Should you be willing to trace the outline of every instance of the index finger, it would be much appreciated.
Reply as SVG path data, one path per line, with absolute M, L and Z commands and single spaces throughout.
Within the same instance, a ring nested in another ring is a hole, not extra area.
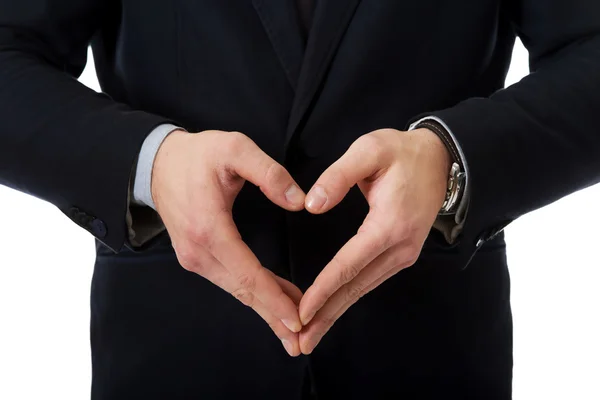
M 297 308 L 294 302 L 282 289 L 273 276 L 261 264 L 254 254 L 241 238 L 232 220 L 231 220 L 217 225 L 220 229 L 214 234 L 215 239 L 211 243 L 209 250 L 213 255 L 228 271 L 236 282 L 238 288 L 232 294 L 245 304 L 251 302 L 254 296 L 264 305 L 266 309 L 283 322 L 292 332 L 299 332 L 302 327 L 299 317 Z
M 324 171 L 313 186 L 306 197 L 306 209 L 310 212 L 316 214 L 321 214 L 327 212 L 341 202 L 352 187 L 361 181 L 373 175 L 381 168 L 382 160 L 379 153 L 373 149 L 373 143 L 379 141 L 371 135 L 364 135 L 352 144 L 345 154 Z
M 231 166 L 239 176 L 259 187 L 266 197 L 279 206 L 290 211 L 298 211 L 304 208 L 305 194 L 289 173 L 283 166 L 268 155 L 261 149 L 250 139 L 246 137 L 245 140 L 246 146 L 236 156 L 231 162 Z
M 325 304 L 329 298 L 343 286 L 354 279 L 365 267 L 392 245 L 388 238 L 387 229 L 383 226 L 379 227 L 368 221 L 373 218 L 370 213 L 363 225 L 370 228 L 363 228 L 343 246 L 317 277 L 312 285 L 304 294 L 299 307 L 301 321 L 304 326 L 308 324 L 314 316 Z

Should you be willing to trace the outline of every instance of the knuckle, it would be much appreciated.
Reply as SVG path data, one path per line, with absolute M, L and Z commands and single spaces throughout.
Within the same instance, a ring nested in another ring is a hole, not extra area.
M 362 285 L 358 284 L 353 284 L 355 285 L 348 285 L 346 288 L 345 298 L 345 302 L 351 302 L 353 303 L 357 301 L 364 296 L 365 292 L 364 293 L 364 288 Z
M 268 186 L 276 185 L 282 183 L 287 180 L 287 172 L 284 167 L 275 161 L 271 161 L 269 165 L 267 166 L 264 177 L 265 181 Z
M 328 316 L 323 316 L 321 319 L 320 327 L 319 331 L 320 335 L 324 335 L 335 323 L 336 322 L 336 318 L 335 317 L 331 315 L 326 315 Z
M 381 153 L 387 150 L 388 146 L 386 145 L 386 141 L 380 135 L 372 134 L 366 134 L 360 137 L 356 143 L 359 145 L 361 150 L 370 153 Z
M 240 288 L 241 289 L 250 293 L 253 293 L 255 289 L 256 285 L 256 277 L 252 275 L 248 274 L 243 274 L 239 276 L 238 275 L 237 281 Z
M 420 256 L 421 251 L 421 247 L 416 243 L 411 241 L 404 244 L 401 250 L 397 251 L 391 256 L 390 263 L 395 267 L 406 267 L 414 265 L 418 260 Z
M 211 236 L 212 238 L 211 232 L 207 229 L 203 228 L 199 228 L 194 234 L 193 239 L 196 242 L 203 245 L 209 245 L 211 242 Z
M 239 145 L 239 141 L 234 138 L 229 138 L 229 140 L 226 140 L 224 144 L 223 145 L 223 150 L 228 154 L 235 154 L 239 152 L 241 146 Z
M 367 250 L 370 252 L 382 252 L 393 245 L 394 240 L 391 230 L 380 227 L 376 229 L 370 230 L 373 236 L 373 240 L 372 240 L 366 244 Z
M 396 237 L 394 235 L 393 222 L 389 221 L 378 222 L 368 218 L 361 226 L 358 232 L 361 235 L 366 235 L 371 237 L 367 245 L 368 246 L 367 250 L 375 251 L 376 250 L 382 251 L 392 246 L 395 242 Z
M 234 131 L 229 133 L 227 136 L 227 140 L 223 143 L 223 147 L 225 151 L 229 153 L 236 154 L 240 152 L 246 142 L 247 137 L 241 132 Z
M 254 297 L 253 293 L 244 288 L 238 288 L 231 293 L 236 299 L 246 306 L 251 307 L 253 306 L 254 302 Z
M 347 190 L 353 186 L 354 184 L 348 176 L 345 170 L 339 167 L 332 171 L 332 172 L 328 178 L 328 182 L 326 182 L 326 186 L 333 188 L 333 192 L 339 192 Z
M 183 233 L 186 238 L 194 243 L 198 244 L 210 250 L 213 246 L 216 239 L 215 234 L 216 222 L 219 218 L 220 214 L 228 212 L 229 210 L 223 209 L 205 216 L 205 217 L 197 219 L 191 219 L 185 222 L 183 228 Z
M 198 244 L 206 246 L 210 244 L 212 236 L 211 231 L 206 225 L 200 224 L 194 224 L 196 225 L 190 226 L 186 229 L 186 233 L 189 239 Z
M 352 281 L 360 272 L 360 270 L 357 265 L 350 263 L 346 263 L 338 259 L 337 262 L 340 267 L 340 274 L 339 278 L 342 285 Z
M 406 259 L 404 255 L 401 251 L 395 251 L 390 255 L 389 260 L 389 262 L 391 266 L 391 268 L 395 268 L 405 264 L 406 260 Z
M 184 246 L 178 248 L 177 255 L 178 260 L 181 266 L 186 270 L 191 271 L 195 268 L 196 262 L 196 256 L 190 247 Z
M 418 260 L 420 256 L 421 250 L 421 246 L 414 242 L 410 242 L 412 243 L 409 243 L 406 249 L 407 253 L 405 262 L 409 265 L 414 265 Z

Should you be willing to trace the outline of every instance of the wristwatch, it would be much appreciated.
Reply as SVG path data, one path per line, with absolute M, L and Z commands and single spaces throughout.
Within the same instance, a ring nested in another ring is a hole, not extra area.
M 424 120 L 416 125 L 413 129 L 425 128 L 435 133 L 443 142 L 447 148 L 452 158 L 452 164 L 449 175 L 445 199 L 441 209 L 440 208 L 439 215 L 451 215 L 456 213 L 456 212 L 464 191 L 465 175 L 464 167 L 458 150 L 454 141 L 446 129 L 434 120 Z
M 456 162 L 453 162 L 449 175 L 445 200 L 439 213 L 439 215 L 450 215 L 456 213 L 456 209 L 462 197 L 463 189 L 464 188 L 465 174 L 461 169 L 460 165 Z

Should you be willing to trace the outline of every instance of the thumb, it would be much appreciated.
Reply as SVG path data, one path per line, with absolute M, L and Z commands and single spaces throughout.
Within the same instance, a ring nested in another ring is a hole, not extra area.
M 279 206 L 290 211 L 298 211 L 304 209 L 305 194 L 284 167 L 269 156 L 252 141 L 248 138 L 244 145 L 244 149 L 235 156 L 230 164 L 237 175 L 259 187 L 266 197 Z
M 330 210 L 342 201 L 352 187 L 361 181 L 374 175 L 380 168 L 381 163 L 377 156 L 376 152 L 366 146 L 361 145 L 365 142 L 359 139 L 350 147 L 346 153 L 326 170 L 319 178 L 306 197 L 305 206 L 308 211 L 314 214 L 321 214 Z

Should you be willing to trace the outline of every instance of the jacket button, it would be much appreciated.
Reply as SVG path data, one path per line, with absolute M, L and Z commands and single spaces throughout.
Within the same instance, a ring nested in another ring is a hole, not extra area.
M 107 234 L 107 228 L 105 224 L 102 220 L 95 218 L 97 219 L 93 219 L 90 225 L 90 229 L 92 234 L 98 238 L 105 238 Z

